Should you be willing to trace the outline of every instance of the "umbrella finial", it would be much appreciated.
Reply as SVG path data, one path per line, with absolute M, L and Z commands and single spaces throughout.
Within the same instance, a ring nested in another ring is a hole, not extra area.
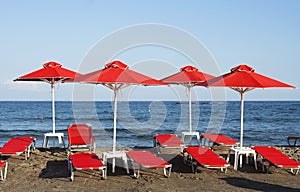
M 183 67 L 179 70 L 184 71 L 190 72 L 197 71 L 199 70 L 195 67 L 191 66 L 187 66 Z
M 246 65 L 247 64 L 244 64 L 237 66 L 231 69 L 231 72 L 254 72 L 255 71 L 254 68 L 251 67 Z
M 52 61 L 50 62 L 48 62 L 44 64 L 43 65 L 44 68 L 52 68 L 61 67 L 62 65 L 56 62 Z
M 106 64 L 105 67 L 106 68 L 115 68 L 128 69 L 129 67 L 127 65 L 120 61 L 116 60 L 117 61 L 113 61 L 111 62 Z

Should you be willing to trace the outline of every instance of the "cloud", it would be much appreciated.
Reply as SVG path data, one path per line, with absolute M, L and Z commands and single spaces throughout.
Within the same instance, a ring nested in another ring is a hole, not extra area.
M 1 84 L 7 88 L 10 89 L 14 90 L 33 91 L 38 92 L 42 92 L 43 89 L 41 83 L 31 82 L 15 82 L 11 80 L 7 80 L 1 83 Z

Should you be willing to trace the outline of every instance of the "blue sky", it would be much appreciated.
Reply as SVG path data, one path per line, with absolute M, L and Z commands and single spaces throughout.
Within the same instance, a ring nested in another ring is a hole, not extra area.
M 131 26 L 151 23 L 171 26 L 186 32 L 199 40 L 208 49 L 218 66 L 220 72 L 212 75 L 218 75 L 229 72 L 230 68 L 242 63 L 246 63 L 256 69 L 257 72 L 296 86 L 300 87 L 300 67 L 298 63 L 300 59 L 300 13 L 300 1 L 253 0 L 249 1 L 221 0 L 203 1 L 199 0 L 181 1 L 177 0 L 129 1 L 92 1 L 61 1 L 57 0 L 51 1 L 8 1 L 0 0 L 0 37 L 1 41 L 0 48 L 1 55 L 0 100 L 51 100 L 50 93 L 50 85 L 43 83 L 17 83 L 11 81 L 19 76 L 40 68 L 44 62 L 57 61 L 65 67 L 76 71 L 81 69 L 82 62 L 91 49 L 102 39 L 117 31 Z M 157 48 L 150 49 L 146 48 L 138 50 L 139 57 L 133 58 L 134 54 L 124 54 L 119 57 L 130 66 L 139 58 L 144 59 L 165 60 L 169 63 L 174 63 L 174 69 L 171 74 L 183 66 L 193 64 L 186 60 L 182 59 L 182 63 L 174 59 L 180 56 L 167 56 L 167 51 L 162 51 Z M 275 89 L 255 90 L 247 93 L 246 100 L 300 100 L 300 88 L 296 89 Z M 150 88 L 136 88 L 131 99 L 146 100 L 174 100 L 178 99 L 169 88 Z M 63 84 L 56 87 L 56 100 L 72 100 L 73 84 Z M 97 86 L 94 97 L 98 100 L 111 100 L 112 92 L 103 86 Z M 210 89 L 197 87 L 194 91 L 194 98 L 201 100 L 210 100 Z M 226 89 L 226 99 L 233 100 L 239 100 L 238 94 L 228 89 Z M 99 62 L 99 70 L 105 64 Z M 155 95 L 148 94 L 155 90 Z

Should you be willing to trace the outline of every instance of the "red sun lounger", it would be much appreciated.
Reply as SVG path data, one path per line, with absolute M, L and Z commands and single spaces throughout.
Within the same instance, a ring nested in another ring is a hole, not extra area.
M 2 148 L 0 148 L 0 155 L 3 156 L 16 156 L 20 155 L 24 153 L 25 155 L 25 161 L 30 155 L 30 151 L 31 147 L 35 148 L 35 143 L 36 139 L 32 137 L 23 136 L 21 137 L 17 137 L 11 138 L 8 142 L 4 144 Z
M 230 164 L 217 154 L 210 149 L 211 148 L 200 146 L 189 146 L 191 147 L 186 147 L 184 150 L 184 154 L 185 162 L 188 161 L 192 164 L 192 170 L 195 174 L 197 172 L 197 168 L 198 164 L 206 168 L 220 169 L 222 171 L 226 172 L 228 166 L 229 168 Z
M 172 165 L 164 160 L 156 156 L 152 153 L 148 151 L 137 151 L 131 150 L 133 151 L 126 152 L 126 154 L 130 160 L 131 160 L 134 174 L 134 177 L 137 178 L 139 177 L 139 171 L 144 168 L 163 168 L 165 177 L 170 177 Z M 136 171 L 137 168 L 137 173 Z
M 262 161 L 266 160 L 267 162 L 268 160 L 269 164 L 267 171 L 268 172 L 271 165 L 272 164 L 277 167 L 285 169 L 290 169 L 293 174 L 298 174 L 300 167 L 300 163 L 286 155 L 280 151 L 273 147 L 265 146 L 256 146 L 252 148 L 262 157 Z M 264 170 L 264 165 L 263 167 L 263 172 Z
M 91 152 L 95 152 L 95 148 L 96 148 L 95 142 L 91 125 L 87 124 L 72 124 L 67 128 L 68 136 L 69 147 L 68 147 L 70 152 L 74 152 L 74 151 L 87 149 Z
M 200 135 L 201 144 L 203 140 L 203 145 L 205 145 L 205 143 L 213 143 L 213 145 L 231 146 L 237 145 L 238 143 L 237 141 L 233 139 L 222 134 L 217 134 L 205 133 Z
M 2 180 L 6 179 L 7 171 L 8 167 L 8 163 L 4 161 L 1 161 L 0 159 L 0 179 Z
M 74 179 L 74 171 L 82 171 L 93 170 L 97 170 L 101 171 L 103 180 L 104 179 L 106 179 L 107 172 L 107 168 L 106 167 L 102 161 L 95 153 L 79 153 L 75 154 L 70 154 L 68 159 L 68 166 L 70 174 L 71 180 L 72 182 Z
M 166 148 L 180 148 L 182 150 L 184 146 L 184 144 L 177 135 L 173 134 L 155 134 L 153 138 L 154 147 L 156 147 L 159 153 L 159 147 Z

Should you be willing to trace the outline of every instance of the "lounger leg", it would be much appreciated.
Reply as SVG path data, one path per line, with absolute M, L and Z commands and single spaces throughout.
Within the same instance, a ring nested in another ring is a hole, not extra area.
M 8 167 L 8 162 L 6 162 L 4 171 L 4 175 L 3 178 L 6 179 Z M 298 168 L 298 170 L 299 170 L 299 169 Z
M 262 171 L 265 172 L 264 161 L 265 160 L 261 157 L 262 158 L 261 161 L 262 167 Z
M 107 177 L 107 168 L 106 167 L 102 169 L 103 177 L 105 180 Z
M 36 148 L 36 141 L 34 139 L 33 144 L 33 150 L 37 149 Z
M 268 174 L 271 166 L 271 163 L 269 161 L 268 164 L 267 172 Z
M 165 178 L 166 177 L 170 177 L 171 173 L 172 165 L 164 167 L 164 171 L 163 169 L 164 173 Z
M 72 163 L 71 159 L 68 159 L 68 168 L 70 179 L 72 182 L 74 179 L 74 175 Z
M 112 160 L 112 173 L 116 172 L 115 171 L 115 157 L 113 157 Z
M 30 146 L 28 146 L 27 155 L 28 159 L 30 156 Z
M 100 169 L 98 170 L 102 172 L 102 177 L 105 181 L 106 177 L 106 173 L 107 175 L 106 168 L 106 167 L 102 168 L 98 168 Z
M 130 158 L 131 164 L 132 164 L 133 176 L 136 178 L 140 177 L 139 176 L 139 169 L 136 170 L 136 166 L 137 166 L 133 159 Z
M 254 159 L 254 163 L 256 171 L 257 169 L 257 157 L 256 152 L 253 157 Z
M 198 165 L 196 161 L 193 161 L 192 167 L 194 167 L 194 170 L 193 171 L 195 174 L 197 174 L 197 170 L 198 170 Z M 194 166 L 195 166 L 195 167 Z
M 243 159 L 243 155 L 238 154 L 238 158 L 240 158 L 240 169 L 242 167 Z M 247 161 L 247 156 L 246 159 Z
M 74 173 L 72 165 L 70 168 L 70 180 L 73 181 L 74 181 Z
M 238 153 L 236 150 L 235 154 L 234 163 L 234 170 L 237 170 L 238 165 L 238 161 L 239 155 L 238 157 Z
M 296 175 L 299 173 L 299 168 L 295 170 L 297 171 L 293 174 Z M 293 170 L 294 172 L 294 169 Z
M 127 157 L 125 153 L 122 159 L 123 159 L 124 168 L 126 169 L 127 174 L 129 174 L 129 170 Z

